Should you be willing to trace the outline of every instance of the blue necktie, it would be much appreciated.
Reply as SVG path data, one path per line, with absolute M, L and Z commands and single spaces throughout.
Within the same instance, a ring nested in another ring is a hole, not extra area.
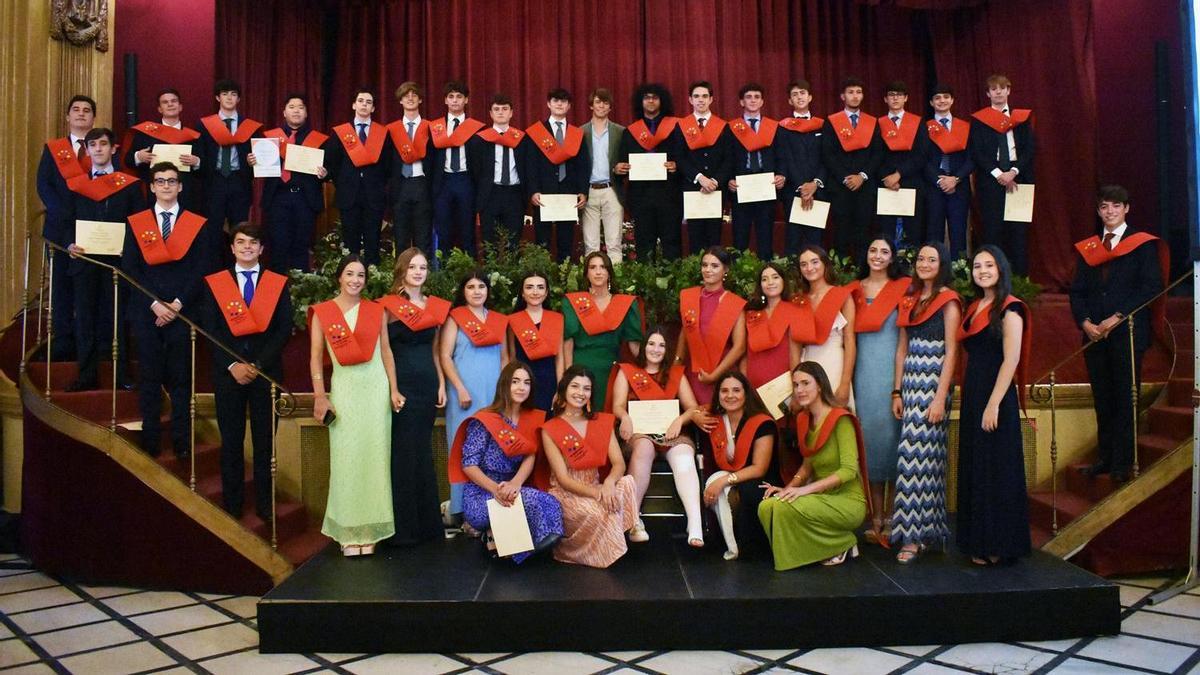
M 162 237 L 164 241 L 170 236 L 172 229 L 172 222 L 171 224 L 172 213 L 168 211 L 161 212 L 161 223 Z
M 754 160 L 753 165 L 751 161 L 751 156 L 747 156 L 747 169 L 750 170 L 761 169 L 762 164 L 761 157 L 761 150 L 751 153 Z M 757 131 L 758 118 L 750 118 L 748 121 L 753 131 Z
M 851 122 L 852 128 L 856 129 L 857 128 L 859 116 L 858 113 L 853 113 L 849 115 L 849 117 Z
M 555 138 L 559 145 L 563 144 L 565 138 L 563 124 L 562 120 L 556 122 L 557 129 L 555 133 Z M 560 182 L 564 180 L 566 176 L 566 167 L 565 163 L 558 165 L 558 179 Z
M 948 174 L 950 169 L 949 164 L 949 156 L 943 153 L 939 166 L 939 170 L 944 174 Z M 950 123 L 949 118 L 943 117 L 938 119 L 938 121 L 948 133 L 950 129 Z
M 365 144 L 367 140 L 367 124 L 363 123 L 357 123 L 358 135 L 361 142 Z
M 253 281 L 254 270 L 250 270 L 246 271 L 241 271 L 241 274 L 245 276 L 246 280 L 243 289 L 243 295 L 246 305 L 249 306 L 253 299 L 255 291 L 254 280 Z

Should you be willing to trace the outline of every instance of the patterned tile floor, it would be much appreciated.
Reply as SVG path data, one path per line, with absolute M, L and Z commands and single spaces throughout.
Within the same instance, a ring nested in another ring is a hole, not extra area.
M 992 673 L 1200 673 L 1200 591 L 1194 590 L 1157 606 L 1147 605 L 1146 596 L 1164 580 L 1156 578 L 1121 579 L 1122 629 L 1120 636 L 1036 643 L 978 644 L 840 649 L 578 653 L 550 652 L 515 654 L 315 654 L 259 655 L 255 618 L 257 598 L 88 586 L 60 582 L 35 570 L 19 556 L 0 556 L 0 673 L 254 673 L 476 673 L 499 674 L 652 673 L 695 675 L 734 673 L 911 673 L 915 674 Z

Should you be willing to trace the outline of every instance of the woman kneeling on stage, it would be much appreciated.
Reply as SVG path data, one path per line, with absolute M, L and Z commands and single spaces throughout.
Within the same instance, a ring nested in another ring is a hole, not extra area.
M 703 497 L 705 505 L 714 510 L 726 545 L 725 560 L 737 559 L 742 548 L 765 549 L 767 543 L 755 518 L 759 504 L 764 497 L 764 487 L 759 481 L 769 474 L 776 474 L 774 452 L 777 439 L 777 426 L 745 376 L 737 371 L 730 371 L 716 379 L 715 393 L 708 412 L 716 419 L 708 433 L 699 436 L 706 466 L 715 470 L 706 480 Z M 732 490 L 738 497 L 732 504 L 730 495 Z
M 817 362 L 805 361 L 793 369 L 794 399 L 801 412 L 796 416 L 796 435 L 804 463 L 782 489 L 770 485 L 758 510 L 760 520 L 771 543 L 776 570 L 781 571 L 821 561 L 826 565 L 837 565 L 858 554 L 855 532 L 869 514 L 867 478 L 861 429 L 856 418 L 844 408 L 834 407 L 832 387 L 824 370 Z
M 592 411 L 593 373 L 583 366 L 575 365 L 567 369 L 560 380 L 554 405 L 555 417 L 544 425 L 542 435 L 544 450 L 552 472 L 549 492 L 562 503 L 565 536 L 554 549 L 554 557 L 558 561 L 603 568 L 612 564 L 628 550 L 625 535 L 637 522 L 636 486 L 632 477 L 625 475 L 625 463 L 614 433 L 615 421 L 614 415 Z M 609 464 L 606 477 L 601 482 L 600 473 Z
M 464 519 L 475 529 L 483 533 L 488 549 L 494 549 L 488 530 L 490 523 L 487 501 L 494 498 L 501 506 L 509 507 L 521 499 L 535 549 L 510 556 L 514 562 L 520 563 L 533 554 L 553 547 L 563 535 L 562 509 L 558 501 L 542 490 L 524 485 L 533 475 L 545 412 L 534 407 L 532 374 L 529 365 L 513 360 L 502 369 L 492 404 L 466 420 L 456 435 L 449 461 L 451 482 L 466 483 L 463 494 Z

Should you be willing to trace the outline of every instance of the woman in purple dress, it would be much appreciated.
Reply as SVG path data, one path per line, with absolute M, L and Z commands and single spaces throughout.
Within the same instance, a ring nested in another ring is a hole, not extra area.
M 532 371 L 528 365 L 514 359 L 501 370 L 493 403 L 467 419 L 456 436 L 450 458 L 451 480 L 467 481 L 463 494 L 464 519 L 475 529 L 487 533 L 490 523 L 487 502 L 493 498 L 503 506 L 511 506 L 519 495 L 523 505 L 534 545 L 534 550 L 512 555 L 513 562 L 520 563 L 534 553 L 553 547 L 563 535 L 562 509 L 557 499 L 542 490 L 527 486 L 532 481 L 544 412 L 534 406 Z M 489 534 L 484 535 L 491 549 Z

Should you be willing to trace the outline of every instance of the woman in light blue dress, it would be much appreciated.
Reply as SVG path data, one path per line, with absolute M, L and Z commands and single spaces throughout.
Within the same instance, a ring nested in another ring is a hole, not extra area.
M 440 347 L 440 356 L 447 385 L 445 416 L 448 447 L 452 445 L 460 424 L 491 401 L 499 374 L 509 358 L 505 341 L 506 318 L 500 313 L 487 309 L 490 293 L 490 286 L 486 273 L 477 267 L 459 283 L 450 315 L 443 326 Z M 454 521 L 461 523 L 463 483 L 452 483 L 450 504 L 448 512 Z

